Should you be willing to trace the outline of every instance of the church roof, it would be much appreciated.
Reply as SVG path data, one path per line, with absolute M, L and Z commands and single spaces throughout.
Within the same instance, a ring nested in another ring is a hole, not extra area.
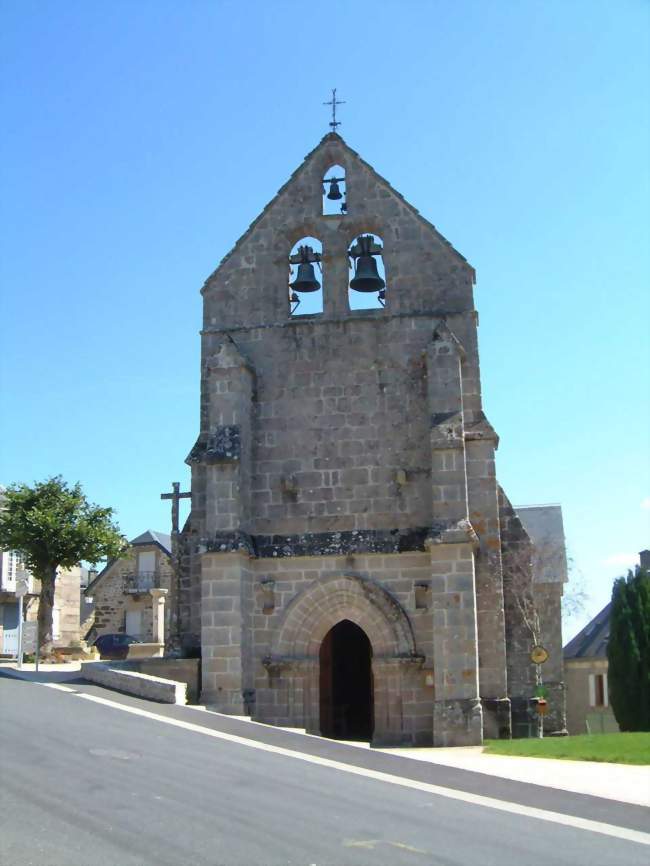
M 515 506 L 515 510 L 521 521 L 527 533 L 537 550 L 537 555 L 534 559 L 534 578 L 537 582 L 550 583 L 566 583 L 568 579 L 568 573 L 562 511 L 560 504 L 544 504 Z
M 610 623 L 611 601 L 565 646 L 563 653 L 565 659 L 580 658 L 607 658 L 607 646 L 610 630 Z
M 232 248 L 222 259 L 217 267 L 205 281 L 204 288 L 216 275 L 220 269 L 240 247 L 246 240 L 278 199 L 290 185 L 300 174 L 308 163 L 329 143 L 335 142 L 341 145 L 348 153 L 368 170 L 379 182 L 387 187 L 412 213 L 422 224 L 435 234 L 436 238 L 444 244 L 458 259 L 471 268 L 466 258 L 438 231 L 434 225 L 421 215 L 419 211 L 381 175 L 355 151 L 348 144 L 338 133 L 330 132 L 325 135 L 314 149 L 306 155 L 303 161 L 249 226 L 247 230 L 243 233 Z

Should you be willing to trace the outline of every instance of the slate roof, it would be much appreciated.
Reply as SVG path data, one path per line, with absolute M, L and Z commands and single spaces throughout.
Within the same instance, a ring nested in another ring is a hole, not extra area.
M 610 618 L 611 602 L 583 628 L 565 647 L 563 653 L 565 659 L 580 658 L 607 658 L 607 646 L 610 630 Z
M 167 534 L 150 530 L 146 530 L 145 532 L 130 541 L 130 545 L 133 546 L 151 544 L 157 544 L 163 548 L 168 554 L 171 554 L 171 537 Z
M 565 538 L 564 534 L 562 510 L 559 504 L 548 504 L 546 505 L 534 505 L 514 506 L 515 510 L 529 537 L 538 550 L 538 556 L 533 559 L 535 581 L 543 583 L 566 583 L 568 579 Z
M 158 545 L 167 555 L 171 555 L 171 539 L 170 535 L 160 532 L 149 530 L 146 531 L 129 542 L 130 546 Z M 92 595 L 92 591 L 112 567 L 117 560 L 113 559 L 108 561 L 104 568 L 86 588 L 83 593 L 86 595 Z

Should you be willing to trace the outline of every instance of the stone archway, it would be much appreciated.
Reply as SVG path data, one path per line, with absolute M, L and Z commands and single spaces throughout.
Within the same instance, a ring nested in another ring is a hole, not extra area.
M 343 574 L 314 582 L 290 603 L 273 642 L 272 655 L 265 660 L 268 670 L 274 670 L 278 687 L 282 687 L 294 705 L 288 708 L 290 716 L 312 733 L 321 733 L 320 668 L 320 652 L 323 641 L 331 630 L 344 619 L 363 631 L 371 647 L 372 665 L 374 733 L 372 741 L 374 745 L 395 744 L 403 741 L 401 680 L 403 668 L 421 663 L 422 657 L 417 654 L 413 632 L 408 616 L 397 600 L 373 580 L 354 574 Z M 299 696 L 300 707 L 294 706 Z

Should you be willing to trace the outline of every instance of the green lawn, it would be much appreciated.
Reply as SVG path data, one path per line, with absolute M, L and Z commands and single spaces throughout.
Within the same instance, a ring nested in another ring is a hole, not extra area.
M 486 740 L 483 751 L 488 754 L 535 757 L 644 765 L 650 764 L 650 732 L 621 733 L 559 737 L 550 737 L 542 739 Z

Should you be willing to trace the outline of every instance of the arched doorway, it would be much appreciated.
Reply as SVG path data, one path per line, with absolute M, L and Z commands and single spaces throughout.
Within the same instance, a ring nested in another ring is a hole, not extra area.
M 342 620 L 329 630 L 322 642 L 319 655 L 320 667 L 320 727 L 322 735 L 340 739 L 371 740 L 373 732 L 373 693 L 371 663 L 372 649 L 369 639 L 361 627 L 348 620 Z

